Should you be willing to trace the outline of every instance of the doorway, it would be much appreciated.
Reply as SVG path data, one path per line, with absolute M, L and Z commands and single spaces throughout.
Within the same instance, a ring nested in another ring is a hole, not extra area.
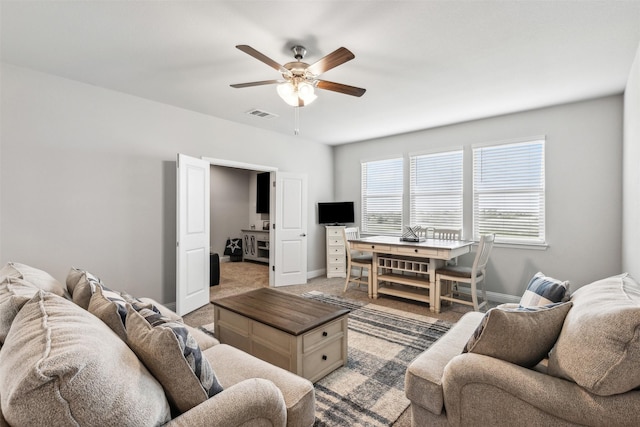
M 278 169 L 266 166 L 240 163 L 217 159 L 203 158 L 211 164 L 210 183 L 210 238 L 211 252 L 218 253 L 223 261 L 227 261 L 224 257 L 225 248 L 228 239 L 240 239 L 244 259 L 265 264 L 265 269 L 253 268 L 252 271 L 264 272 L 264 277 L 259 278 L 261 282 L 267 282 L 270 287 L 274 285 L 270 273 L 273 260 L 268 249 L 271 238 L 270 221 L 272 215 L 270 202 L 268 212 L 258 208 L 257 185 L 257 176 L 265 173 L 269 174 Z M 221 265 L 222 269 L 233 271 L 239 269 L 234 265 Z M 258 214 L 257 210 L 264 211 Z M 258 245 L 261 249 L 258 254 Z
M 269 286 L 273 287 L 307 283 L 307 174 L 280 172 L 274 167 L 203 157 L 203 161 L 208 161 L 210 165 L 258 172 L 268 172 L 270 177 L 271 189 L 269 196 L 268 245 L 269 273 Z M 262 255 L 267 256 L 263 250 Z M 212 186 L 218 185 L 212 182 Z

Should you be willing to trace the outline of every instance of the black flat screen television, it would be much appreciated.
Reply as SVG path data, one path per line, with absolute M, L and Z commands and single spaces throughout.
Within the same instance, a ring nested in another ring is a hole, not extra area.
M 339 224 L 354 223 L 354 202 L 320 202 L 318 205 L 318 220 L 319 224 Z

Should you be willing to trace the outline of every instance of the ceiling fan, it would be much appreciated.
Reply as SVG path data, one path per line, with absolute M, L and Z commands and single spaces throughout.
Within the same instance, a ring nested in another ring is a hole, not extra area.
M 235 88 L 241 88 L 273 84 L 278 84 L 277 89 L 279 96 L 289 104 L 295 107 L 301 107 L 308 105 L 316 99 L 314 88 L 323 89 L 359 97 L 365 93 L 366 89 L 319 79 L 319 75 L 356 57 L 347 48 L 341 47 L 310 65 L 302 61 L 306 53 L 304 46 L 296 45 L 291 48 L 294 55 L 295 61 L 281 65 L 248 45 L 239 45 L 235 47 L 273 68 L 282 74 L 283 79 L 260 81 L 229 85 Z

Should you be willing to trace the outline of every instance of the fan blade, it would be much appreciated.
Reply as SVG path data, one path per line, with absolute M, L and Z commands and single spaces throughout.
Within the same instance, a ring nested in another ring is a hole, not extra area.
M 306 70 L 316 75 L 321 74 L 329 70 L 350 60 L 355 58 L 355 55 L 350 51 L 343 47 L 341 47 L 329 54 L 324 57 L 308 67 Z
M 356 87 L 324 80 L 317 80 L 317 87 L 321 89 L 333 91 L 337 92 L 358 97 L 362 96 L 366 91 L 366 89 Z
M 272 84 L 275 84 L 283 82 L 282 80 L 267 80 L 265 81 L 261 81 L 251 82 L 239 84 L 232 84 L 229 86 L 236 88 L 240 88 L 256 86 Z
M 289 71 L 281 65 L 276 62 L 253 48 L 247 45 L 237 45 L 236 48 L 242 51 L 264 63 L 268 65 L 278 71 L 282 73 L 289 73 Z

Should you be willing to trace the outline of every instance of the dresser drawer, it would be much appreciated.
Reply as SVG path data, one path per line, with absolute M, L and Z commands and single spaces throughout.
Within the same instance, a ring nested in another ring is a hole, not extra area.
M 327 345 L 316 350 L 303 357 L 303 372 L 302 376 L 313 381 L 323 376 L 328 372 L 333 370 L 337 367 L 342 365 L 346 362 L 343 358 L 344 350 L 343 346 L 345 342 L 341 339 L 337 339 Z
M 306 353 L 322 342 L 328 342 L 339 336 L 342 337 L 343 333 L 343 321 L 339 319 L 307 333 L 303 337 L 303 353 Z
M 332 246 L 328 247 L 328 254 L 331 255 L 339 255 L 343 257 L 346 255 L 344 246 Z
M 339 256 L 335 256 L 333 255 L 328 258 L 327 261 L 330 264 L 335 264 L 340 265 L 345 263 L 346 261 L 344 254 L 342 256 L 338 255 Z
M 330 228 L 328 228 L 327 231 L 327 236 L 332 237 L 339 237 L 341 242 L 342 238 L 342 229 Z
M 344 246 L 344 243 L 342 238 L 329 238 L 328 243 L 329 246 Z
M 327 267 L 327 273 L 344 273 L 346 270 L 346 266 L 344 265 L 335 265 L 329 264 Z

